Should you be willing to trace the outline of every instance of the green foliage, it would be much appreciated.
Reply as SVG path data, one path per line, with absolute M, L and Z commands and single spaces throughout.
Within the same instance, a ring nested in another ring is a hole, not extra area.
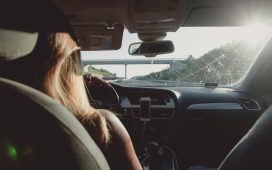
M 88 69 L 88 73 L 92 75 L 99 76 L 97 77 L 102 77 L 107 79 L 116 78 L 116 74 L 112 73 L 107 70 L 103 69 L 98 69 L 91 66 L 89 66 Z
M 214 49 L 205 54 L 199 58 L 195 58 L 191 55 L 183 62 L 185 66 L 184 68 L 175 70 L 168 68 L 159 72 L 152 73 L 145 76 L 136 77 L 135 79 L 140 80 L 170 80 L 175 81 L 188 82 L 203 83 L 208 82 L 212 83 L 215 82 L 226 85 L 229 85 L 238 81 L 244 76 L 250 65 L 254 59 L 257 49 L 259 49 L 259 45 L 256 45 L 253 49 L 250 45 L 243 41 L 235 41 L 218 48 Z

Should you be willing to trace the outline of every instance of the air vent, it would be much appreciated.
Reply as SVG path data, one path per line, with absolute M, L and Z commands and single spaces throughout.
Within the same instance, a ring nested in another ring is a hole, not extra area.
M 170 103 L 170 97 L 165 97 L 165 101 L 168 103 Z
M 248 110 L 261 110 L 260 106 L 259 106 L 258 102 L 252 99 L 246 98 L 237 98 L 240 103 L 241 101 L 241 105 L 242 103 L 244 107 Z
M 151 115 L 151 119 L 171 119 L 175 116 L 174 115 L 175 110 L 173 109 L 156 109 L 152 108 L 150 113 Z M 139 118 L 140 116 L 140 109 L 133 109 L 132 114 L 135 118 Z
M 166 102 L 164 97 L 162 96 L 163 97 L 156 96 L 152 96 L 151 99 L 151 105 L 166 105 Z M 132 105 L 140 105 L 140 98 L 143 96 L 131 96 L 130 95 L 129 100 Z

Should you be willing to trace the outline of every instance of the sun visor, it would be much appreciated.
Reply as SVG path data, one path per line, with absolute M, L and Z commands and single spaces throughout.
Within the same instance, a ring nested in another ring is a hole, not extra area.
M 120 24 L 116 24 L 110 27 L 104 24 L 96 24 L 98 25 L 93 24 L 93 25 L 76 26 L 72 26 L 76 34 L 79 39 L 79 44 L 82 50 L 88 51 L 91 50 L 117 50 L 121 48 L 123 34 L 124 26 Z

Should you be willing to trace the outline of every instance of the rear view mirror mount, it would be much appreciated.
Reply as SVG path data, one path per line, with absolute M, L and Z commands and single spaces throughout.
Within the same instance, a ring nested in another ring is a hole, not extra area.
M 154 57 L 160 54 L 166 54 L 174 52 L 174 45 L 172 41 L 166 40 L 168 41 L 161 41 L 143 42 L 139 42 L 130 44 L 129 49 L 128 51 L 130 55 L 135 56 L 137 56 L 142 55 L 146 57 Z

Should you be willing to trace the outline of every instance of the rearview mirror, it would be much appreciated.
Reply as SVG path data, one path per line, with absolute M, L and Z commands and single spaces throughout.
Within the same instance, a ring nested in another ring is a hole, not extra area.
M 129 49 L 129 51 L 128 49 L 130 55 L 143 55 L 146 57 L 154 57 L 160 54 L 164 54 L 171 53 L 174 51 L 174 45 L 172 41 L 153 41 L 151 42 L 142 42 L 134 43 L 130 44 Z

